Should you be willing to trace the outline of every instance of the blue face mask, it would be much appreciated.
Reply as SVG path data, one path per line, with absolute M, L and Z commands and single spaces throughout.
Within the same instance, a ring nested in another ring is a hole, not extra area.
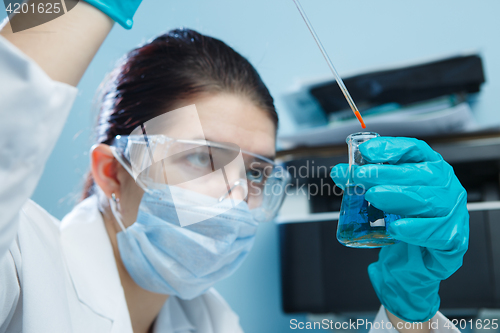
M 119 251 L 123 262 L 128 272 L 136 283 L 144 289 L 157 293 L 175 295 L 183 299 L 192 299 L 202 294 L 217 282 L 231 275 L 245 259 L 253 244 L 258 224 L 253 219 L 246 202 L 239 202 L 235 207 L 230 199 L 213 203 L 214 199 L 188 190 L 176 188 L 175 206 L 167 186 L 166 190 L 145 193 L 140 204 L 137 221 L 129 227 L 117 234 Z M 182 216 L 192 215 L 195 220 L 205 215 L 210 217 L 200 222 L 183 227 L 180 226 L 177 211 L 182 211 Z

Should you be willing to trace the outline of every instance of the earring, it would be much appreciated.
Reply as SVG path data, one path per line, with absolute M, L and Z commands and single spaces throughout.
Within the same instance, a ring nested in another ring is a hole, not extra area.
M 112 200 L 116 203 L 117 203 L 117 199 L 115 193 L 113 193 L 111 194 Z

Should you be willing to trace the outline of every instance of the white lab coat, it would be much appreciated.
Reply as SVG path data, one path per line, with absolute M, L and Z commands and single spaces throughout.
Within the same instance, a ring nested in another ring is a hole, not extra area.
M 0 240 L 0 332 L 48 333 L 89 332 L 97 333 L 106 332 L 128 333 L 132 331 L 128 310 L 109 239 L 95 197 L 90 197 L 78 205 L 60 222 L 29 199 L 42 173 L 44 165 L 54 146 L 77 94 L 76 88 L 51 80 L 36 64 L 0 36 Z M 212 289 L 203 295 L 189 301 L 181 300 L 173 296 L 169 297 L 156 320 L 153 332 L 172 333 L 235 333 L 242 332 L 238 317 L 216 291 Z M 382 306 L 376 320 L 388 322 L 387 316 Z M 371 333 L 385 333 L 391 331 L 386 329 L 373 329 Z M 439 312 L 436 316 L 442 326 L 446 320 Z M 447 330 L 440 327 L 435 333 Z

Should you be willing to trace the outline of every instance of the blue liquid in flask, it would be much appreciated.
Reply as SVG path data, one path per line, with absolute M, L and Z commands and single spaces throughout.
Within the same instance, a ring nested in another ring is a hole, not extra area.
M 376 208 L 365 200 L 365 192 L 364 188 L 354 185 L 348 185 L 344 190 L 337 232 L 337 238 L 344 246 L 359 248 L 373 248 L 391 245 L 399 242 L 391 237 L 387 230 L 387 226 L 392 222 L 402 218 L 398 215 L 386 213 Z

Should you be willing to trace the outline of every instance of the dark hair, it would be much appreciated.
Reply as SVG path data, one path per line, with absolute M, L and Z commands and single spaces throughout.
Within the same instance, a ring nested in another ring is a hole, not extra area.
M 277 128 L 278 118 L 272 97 L 256 70 L 245 58 L 221 41 L 189 29 L 175 29 L 157 37 L 150 42 L 131 51 L 121 60 L 118 65 L 108 76 L 100 86 L 99 112 L 96 129 L 96 142 L 111 144 L 116 135 L 127 135 L 143 123 L 171 109 L 177 102 L 195 97 L 203 93 L 227 92 L 245 96 L 255 103 L 261 109 L 266 110 Z M 84 186 L 83 199 L 94 193 L 94 182 L 89 172 Z

